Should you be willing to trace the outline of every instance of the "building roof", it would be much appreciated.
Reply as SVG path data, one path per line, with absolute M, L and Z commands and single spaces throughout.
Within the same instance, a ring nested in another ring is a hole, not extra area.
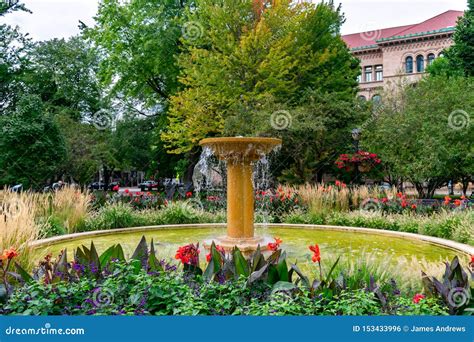
M 403 37 L 427 34 L 456 27 L 457 19 L 464 14 L 462 11 L 449 10 L 445 12 L 418 24 L 407 25 L 370 31 L 356 33 L 342 36 L 342 38 L 351 49 L 355 49 L 376 47 L 378 42 L 389 40 L 396 40 Z

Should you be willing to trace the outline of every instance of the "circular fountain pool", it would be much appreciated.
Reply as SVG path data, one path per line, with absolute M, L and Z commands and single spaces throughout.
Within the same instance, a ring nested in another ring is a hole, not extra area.
M 271 225 L 267 227 L 257 225 L 256 234 L 262 236 L 277 236 L 283 240 L 282 248 L 287 252 L 289 261 L 294 263 L 297 259 L 300 265 L 310 262 L 310 252 L 308 246 L 316 243 L 320 245 L 322 255 L 328 258 L 333 258 L 340 256 L 344 259 L 356 260 L 368 255 L 402 265 L 408 261 L 432 264 L 451 259 L 456 255 L 467 260 L 468 254 L 474 254 L 474 247 L 460 244 L 450 241 L 418 235 L 366 229 L 335 227 L 327 227 L 303 225 L 298 226 L 288 225 Z M 225 225 L 187 225 L 185 226 L 164 226 L 135 228 L 77 234 L 37 241 L 35 245 L 37 258 L 41 258 L 48 253 L 56 255 L 62 250 L 67 248 L 70 259 L 74 250 L 81 245 L 89 246 L 92 240 L 100 254 L 113 244 L 121 244 L 125 253 L 129 258 L 143 235 L 149 243 L 153 238 L 158 257 L 164 259 L 172 259 L 178 247 L 185 244 L 199 242 L 201 246 L 204 241 L 223 235 L 225 231 Z M 206 253 L 201 253 L 202 261 Z

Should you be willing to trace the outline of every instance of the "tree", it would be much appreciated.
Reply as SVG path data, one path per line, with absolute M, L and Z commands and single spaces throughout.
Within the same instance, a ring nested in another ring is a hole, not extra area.
M 455 70 L 459 70 L 466 76 L 474 76 L 474 0 L 468 0 L 468 10 L 465 12 L 463 17 L 459 18 L 454 35 L 454 45 L 447 51 L 446 55 L 449 61 L 451 68 Z
M 339 8 L 335 8 L 332 3 L 310 4 L 293 4 L 287 0 L 268 2 L 261 11 L 255 11 L 253 1 L 225 1 L 199 0 L 187 15 L 187 22 L 194 26 L 196 34 L 192 37 L 184 36 L 182 42 L 185 48 L 178 60 L 183 71 L 179 80 L 184 88 L 171 98 L 168 129 L 161 135 L 172 153 L 192 152 L 203 137 L 225 135 L 264 135 L 281 136 L 285 138 L 282 162 L 284 168 L 292 167 L 303 180 L 313 179 L 316 170 L 320 173 L 330 164 L 328 160 L 345 141 L 334 137 L 349 136 L 349 126 L 355 123 L 356 114 L 354 110 L 338 112 L 335 108 L 354 108 L 359 62 L 353 58 L 339 34 L 343 18 Z M 329 98 L 336 103 L 324 100 L 325 107 L 313 102 L 317 99 Z M 313 162 L 322 156 L 322 163 Z
M 378 153 L 382 160 L 392 167 L 392 172 L 412 182 L 417 189 L 420 197 L 429 198 L 433 197 L 435 190 L 450 180 L 460 180 L 465 184 L 464 193 L 474 173 L 474 136 L 473 127 L 470 123 L 470 115 L 474 110 L 474 82 L 472 78 L 454 77 L 448 78 L 441 76 L 430 76 L 419 82 L 416 87 L 409 86 L 401 90 L 391 101 L 387 98 L 383 108 L 363 136 L 365 145 L 370 147 L 371 152 Z
M 86 37 L 90 38 L 97 46 L 103 54 L 103 59 L 101 63 L 101 79 L 106 85 L 110 86 L 113 94 L 129 99 L 139 100 L 139 106 L 134 108 L 140 113 L 153 114 L 165 112 L 168 100 L 178 87 L 177 78 L 179 71 L 175 58 L 180 48 L 179 39 L 181 35 L 182 18 L 185 10 L 193 1 L 181 0 L 135 0 L 126 2 L 119 0 L 105 0 L 100 3 L 98 13 L 95 18 L 97 24 L 92 28 L 85 28 Z
M 66 154 L 65 144 L 58 127 L 51 116 L 45 113 L 43 104 L 37 96 L 25 95 L 19 100 L 15 113 L 0 117 L 0 124 L 2 131 L 0 138 L 0 171 L 0 184 L 9 185 L 21 183 L 26 187 L 41 188 L 47 181 L 55 178 L 58 174 Z
M 0 113 L 4 113 L 8 111 L 14 111 L 15 105 L 19 98 L 21 91 L 21 83 L 18 79 L 23 73 L 28 62 L 28 52 L 31 46 L 31 41 L 28 36 L 20 33 L 18 27 L 14 27 L 4 24 L 0 24 Z M 28 11 L 24 6 L 17 1 L 2 1 L 0 4 L 0 17 L 14 11 Z
M 104 99 L 97 75 L 99 66 L 99 58 L 97 52 L 80 36 L 76 36 L 67 40 L 57 39 L 36 43 L 30 52 L 28 69 L 22 76 L 22 81 L 26 92 L 39 95 L 50 111 L 55 112 L 68 113 L 75 121 L 93 119 L 95 113 L 108 107 L 107 101 Z

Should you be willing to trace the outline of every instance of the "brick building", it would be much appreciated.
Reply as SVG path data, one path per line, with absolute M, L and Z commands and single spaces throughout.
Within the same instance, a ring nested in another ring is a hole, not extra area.
M 419 24 L 408 25 L 346 35 L 342 37 L 354 55 L 361 60 L 362 74 L 359 79 L 360 87 L 359 95 L 361 99 L 372 100 L 380 100 L 382 91 L 401 83 L 410 83 L 418 81 L 424 73 L 427 66 L 443 53 L 443 50 L 450 46 L 453 42 L 452 38 L 458 17 L 462 16 L 463 12 L 451 10 L 429 19 Z

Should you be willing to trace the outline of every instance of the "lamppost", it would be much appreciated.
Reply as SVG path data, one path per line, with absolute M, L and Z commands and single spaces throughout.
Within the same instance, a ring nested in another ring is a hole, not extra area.
M 360 152 L 359 151 L 359 143 L 361 135 L 361 129 L 357 128 L 355 129 L 353 129 L 351 133 L 353 141 L 354 151 L 356 153 Z M 359 184 L 359 180 L 360 174 L 359 170 L 359 166 L 356 162 L 355 169 L 355 184 Z

